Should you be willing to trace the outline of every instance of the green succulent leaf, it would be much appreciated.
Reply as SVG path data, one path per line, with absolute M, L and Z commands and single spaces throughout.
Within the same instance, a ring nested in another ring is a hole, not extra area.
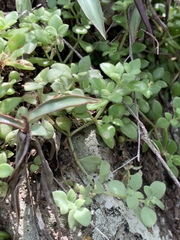
M 77 199 L 75 202 L 75 206 L 78 208 L 82 207 L 84 205 L 85 201 L 85 199 Z
M 100 164 L 102 160 L 97 156 L 92 155 L 90 156 L 79 159 L 80 163 L 82 164 L 86 171 L 93 173 L 97 171 L 97 168 Z
M 141 209 L 140 214 L 140 216 L 142 221 L 146 227 L 151 227 L 156 223 L 157 219 L 157 217 L 155 211 L 150 208 L 146 206 L 145 206 Z
M 26 39 L 25 34 L 21 33 L 17 34 L 11 37 L 8 42 L 7 45 L 11 53 L 14 51 L 23 47 L 25 43 Z
M 164 74 L 164 68 L 160 67 L 156 69 L 153 71 L 153 74 L 154 80 L 158 80 L 163 78 Z
M 160 117 L 157 121 L 157 123 L 156 123 L 158 127 L 165 129 L 167 129 L 169 127 L 170 123 L 166 118 L 162 117 Z
M 70 131 L 72 124 L 71 120 L 66 116 L 60 116 L 55 119 L 57 120 L 55 120 L 57 125 L 59 129 L 64 131 L 68 133 L 70 133 Z
M 8 189 L 8 184 L 6 182 L 0 181 L 0 197 L 5 197 L 7 193 Z M 8 239 L 10 237 L 9 235 Z
M 24 11 L 29 11 L 30 12 L 32 8 L 31 1 L 29 0 L 16 0 L 16 8 L 17 12 L 22 13 Z
M 114 126 L 113 126 L 109 124 L 106 124 L 102 125 L 97 125 L 98 130 L 102 138 L 107 145 L 108 147 L 113 148 L 114 148 L 115 143 L 114 136 L 116 131 Z
M 78 225 L 78 224 L 75 218 L 74 219 L 74 215 L 76 210 L 75 209 L 71 209 L 68 214 L 68 224 L 70 229 L 72 229 L 76 226 Z
M 108 177 L 110 173 L 110 164 L 106 161 L 101 161 L 100 168 L 99 179 L 100 183 L 102 183 L 107 180 Z
M 128 121 L 126 121 L 127 119 L 128 118 L 124 119 L 123 118 L 123 123 L 124 125 L 120 127 L 120 129 L 123 134 L 131 139 L 137 139 L 137 127 L 135 123 L 128 119 Z
M 10 234 L 4 231 L 0 231 L 0 239 L 3 240 L 10 239 L 11 238 Z
M 51 194 L 53 194 L 53 196 L 56 206 L 60 208 L 60 211 L 62 215 L 67 214 L 69 210 L 68 205 L 69 203 L 67 199 L 67 195 L 62 191 L 55 191 Z
M 76 194 L 74 190 L 72 189 L 70 189 L 67 194 L 67 200 L 71 202 L 75 202 L 76 198 Z
M 0 178 L 5 178 L 9 176 L 13 173 L 14 169 L 14 168 L 10 166 L 10 165 L 6 163 L 2 163 L 1 165 L 0 163 Z
M 153 191 L 151 187 L 149 186 L 144 186 L 144 188 L 143 188 L 145 193 L 147 197 L 149 197 L 153 196 Z
M 180 166 L 180 156 L 178 155 L 174 155 L 172 159 L 173 164 L 177 166 Z
M 176 108 L 180 108 L 180 97 L 175 97 L 173 100 L 173 107 Z
M 86 208 L 80 208 L 76 210 L 74 214 L 74 217 L 76 220 L 78 222 L 83 226 L 87 227 L 90 223 L 91 221 L 91 215 L 90 211 Z
M 142 184 L 142 176 L 139 172 L 131 176 L 131 178 L 129 182 L 129 186 L 135 191 L 136 191 L 141 188 Z
M 155 181 L 150 185 L 151 190 L 152 188 L 153 194 L 156 198 L 161 199 L 164 195 L 166 190 L 166 186 L 163 182 Z
M 7 98 L 0 102 L 0 112 L 4 114 L 10 113 L 12 110 L 16 108 L 21 101 L 23 99 L 20 97 L 10 97 L 12 98 Z
M 138 199 L 135 195 L 133 196 L 128 195 L 126 199 L 126 202 L 129 209 L 133 210 L 137 208 L 139 204 L 139 200 Z
M 124 198 L 126 197 L 127 191 L 123 183 L 117 180 L 111 180 L 107 185 L 108 189 L 115 197 Z

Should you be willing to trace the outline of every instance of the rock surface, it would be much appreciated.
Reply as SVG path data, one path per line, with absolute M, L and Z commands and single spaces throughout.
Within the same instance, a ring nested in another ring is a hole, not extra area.
M 86 228 L 77 228 L 74 232 L 70 232 L 67 230 L 66 234 L 60 239 L 69 239 L 78 240 L 89 239 L 84 237 L 90 236 L 93 240 L 135 240 L 167 240 L 174 239 L 169 236 L 160 238 L 160 230 L 157 225 L 149 231 L 137 218 L 132 211 L 127 208 L 122 201 L 110 196 L 100 195 L 94 198 L 93 204 L 89 207 L 92 213 L 92 224 Z M 47 211 L 42 218 L 47 228 L 43 228 L 43 223 L 38 223 L 30 202 L 25 203 L 26 190 L 21 189 L 21 193 L 25 193 L 20 195 L 20 200 L 21 208 L 21 218 L 19 230 L 19 235 L 16 239 L 22 240 L 57 239 L 54 235 L 51 239 L 46 234 L 50 229 L 52 233 L 55 222 L 54 217 L 47 205 L 43 212 Z M 95 155 L 100 157 L 104 160 L 111 162 L 113 162 L 113 151 L 107 147 L 97 135 L 95 129 L 90 127 L 75 135 L 72 140 L 76 151 L 79 158 L 85 157 L 91 155 Z M 6 211 L 1 210 L 1 228 L 10 233 L 14 233 L 14 222 L 7 221 L 8 216 Z M 66 150 L 61 149 L 60 160 L 64 162 L 72 162 L 71 156 Z M 64 171 L 64 177 L 69 177 L 75 181 L 79 181 L 78 176 L 73 169 L 71 173 L 71 166 L 68 172 Z M 80 174 L 86 184 L 88 182 L 80 172 Z M 42 229 L 38 228 L 42 225 Z M 38 217 L 39 221 L 42 219 Z M 8 209 L 9 205 L 6 206 Z M 2 224 L 3 222 L 7 224 Z M 36 214 L 37 216 L 37 209 Z

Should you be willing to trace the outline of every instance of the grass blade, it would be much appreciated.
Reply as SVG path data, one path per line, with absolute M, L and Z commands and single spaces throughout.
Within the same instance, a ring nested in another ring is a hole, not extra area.
M 106 39 L 104 25 L 103 15 L 101 7 L 99 0 L 77 0 L 81 8 L 86 16 L 93 24 L 97 29 L 103 37 L 105 39 Z
M 97 102 L 97 100 L 92 98 L 79 96 L 77 95 L 68 95 L 70 96 L 57 97 L 50 100 L 40 105 L 29 113 L 28 116 L 28 118 L 29 122 L 33 122 L 41 118 L 41 117 L 51 113 L 58 110 L 62 110 L 67 108 L 72 107 L 83 105 L 89 103 L 93 103 Z

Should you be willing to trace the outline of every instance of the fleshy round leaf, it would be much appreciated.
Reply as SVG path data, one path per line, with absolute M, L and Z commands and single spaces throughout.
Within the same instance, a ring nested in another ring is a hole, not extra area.
M 173 100 L 173 107 L 176 108 L 180 108 L 180 97 L 175 97 Z
M 19 33 L 15 35 L 10 38 L 7 44 L 8 47 L 11 53 L 15 50 L 18 49 L 22 48 L 24 46 L 26 39 L 25 34 L 21 33 Z
M 126 201 L 128 208 L 133 210 L 137 208 L 139 204 L 138 198 L 134 195 L 135 196 L 132 196 L 128 195 L 126 199 Z
M 99 178 L 100 176 L 99 180 L 101 184 L 102 183 L 107 180 L 108 177 L 110 173 L 110 164 L 106 161 L 101 161 L 100 168 Z
M 158 123 L 156 123 L 158 127 L 165 129 L 167 129 L 169 127 L 170 123 L 166 118 L 162 117 L 160 117 L 157 122 Z
M 13 130 L 12 126 L 5 124 L 0 124 L 0 137 L 1 139 L 5 139 L 8 134 Z
M 67 194 L 67 197 L 68 201 L 74 202 L 76 199 L 76 194 L 74 190 L 72 189 L 70 189 Z
M 139 173 L 135 173 L 137 174 L 132 175 L 130 180 L 129 183 L 130 187 L 135 191 L 136 191 L 141 188 L 142 184 L 142 175 Z
M 153 191 L 153 194 L 156 198 L 161 199 L 164 195 L 166 190 L 166 186 L 163 182 L 155 181 L 150 185 L 150 187 Z
M 112 181 L 108 182 L 107 187 L 108 185 L 108 190 L 115 196 L 121 198 L 125 198 L 126 196 L 126 192 L 127 192 L 125 187 L 123 183 L 117 180 L 110 180 Z
M 11 175 L 14 170 L 14 168 L 10 166 L 10 165 L 6 163 L 2 163 L 1 165 L 0 163 L 0 178 L 5 178 Z
M 74 217 L 77 221 L 78 222 L 83 226 L 87 227 L 89 225 L 91 221 L 91 215 L 90 211 L 86 208 L 79 208 L 81 209 L 77 209 L 74 214 Z
M 150 208 L 146 206 L 145 206 L 141 209 L 140 213 L 140 216 L 143 223 L 146 227 L 152 227 L 156 222 L 157 221 L 157 217 L 155 211 Z
M 53 194 L 53 196 L 56 206 L 60 208 L 60 211 L 62 215 L 67 214 L 68 212 L 68 204 L 69 204 L 67 199 L 67 195 L 62 191 L 55 191 L 51 194 Z
M 0 104 L 0 112 L 4 114 L 10 113 L 13 109 L 14 110 L 21 101 L 23 99 L 20 97 L 10 97 L 12 98 L 7 98 L 3 100 Z
M 8 188 L 8 184 L 6 182 L 0 181 L 0 197 L 5 197 L 7 193 Z M 9 240 L 10 235 L 8 238 Z M 1 231 L 0 230 L 0 232 L 1 232 Z M 3 238 L 3 240 L 4 240 L 4 239 Z
M 60 116 L 55 119 L 57 120 L 55 120 L 57 125 L 59 129 L 64 131 L 68 133 L 69 133 L 72 125 L 72 121 L 66 116 Z
M 109 124 L 103 124 L 105 125 L 100 126 L 102 125 L 98 125 L 97 127 L 100 134 L 104 141 L 108 146 L 108 147 L 113 148 L 115 144 L 114 136 L 116 131 L 114 126 L 113 126 Z
M 80 159 L 79 160 L 85 169 L 87 171 L 93 173 L 97 171 L 97 167 L 98 167 L 102 160 L 97 156 L 92 155 L 92 156 L 85 157 Z

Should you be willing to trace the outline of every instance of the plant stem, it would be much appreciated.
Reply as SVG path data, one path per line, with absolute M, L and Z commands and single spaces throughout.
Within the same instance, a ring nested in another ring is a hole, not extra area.
M 70 133 L 70 137 L 71 137 L 80 131 L 89 126 L 93 124 L 95 122 L 91 121 L 87 123 L 86 123 L 80 127 L 76 129 Z
M 68 137 L 68 139 L 69 145 L 73 154 L 74 158 L 74 159 L 76 163 L 83 173 L 85 175 L 86 175 L 87 178 L 89 182 L 93 187 L 94 185 L 94 183 L 88 174 L 79 161 L 77 156 L 72 142 L 71 137 Z

